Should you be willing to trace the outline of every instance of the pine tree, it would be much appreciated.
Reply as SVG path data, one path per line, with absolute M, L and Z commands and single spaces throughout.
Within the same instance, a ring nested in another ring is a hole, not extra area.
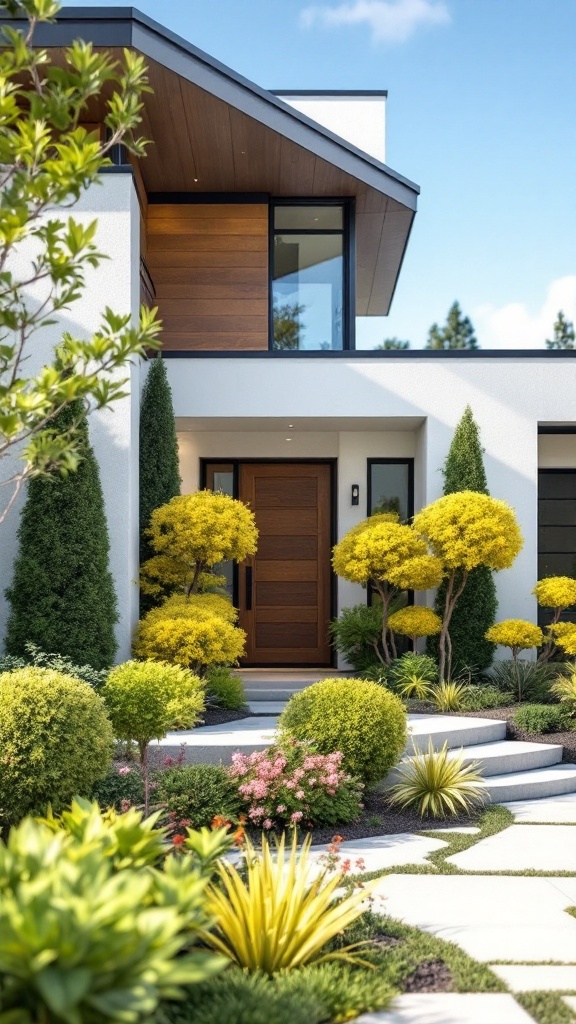
M 139 457 L 140 461 L 140 557 L 141 564 L 154 555 L 144 531 L 149 527 L 151 513 L 180 493 L 178 451 L 171 391 L 167 378 L 165 365 L 161 357 L 156 357 L 151 364 L 143 390 L 140 417 Z M 154 603 L 148 598 L 143 596 L 142 607 L 148 609 Z
M 109 538 L 98 465 L 89 442 L 88 426 L 81 401 L 75 401 L 54 417 L 51 425 L 55 431 L 68 434 L 74 425 L 81 460 L 76 471 L 67 475 L 37 476 L 30 480 L 18 532 L 19 550 L 15 563 L 12 584 L 5 594 L 11 605 L 5 648 L 9 654 L 24 655 L 26 642 L 31 641 L 47 652 L 60 654 L 81 665 L 88 664 L 99 670 L 112 664 L 117 647 L 113 628 L 118 618 L 114 584 L 109 568 Z
M 553 339 L 546 339 L 546 348 L 552 350 L 558 350 L 575 349 L 575 345 L 576 337 L 574 325 L 572 321 L 567 320 L 562 310 L 560 310 L 554 323 L 553 328 Z
M 486 567 L 481 566 L 471 571 L 464 590 L 456 606 L 451 620 L 449 632 L 452 645 L 452 674 L 456 673 L 466 667 L 474 667 L 482 671 L 491 664 L 494 646 L 484 638 L 485 631 L 494 623 L 497 607 L 496 591 L 492 571 Z M 478 428 L 473 416 L 472 409 L 468 405 L 454 433 L 444 468 L 444 495 L 467 489 L 489 495 Z M 442 616 L 445 599 L 445 584 L 438 589 L 435 605 L 435 610 Z M 437 639 L 430 638 L 427 645 L 428 652 L 436 656 L 438 647 Z
M 396 337 L 384 339 L 379 345 L 375 346 L 376 350 L 383 350 L 387 351 L 394 350 L 399 350 L 404 351 L 410 349 L 410 342 L 405 340 L 401 340 Z
M 464 349 L 477 350 L 479 347 L 471 321 L 468 317 L 463 316 L 458 302 L 454 302 L 449 311 L 445 327 L 439 328 L 436 323 L 430 328 L 425 348 L 438 350 L 445 349 L 451 350 Z

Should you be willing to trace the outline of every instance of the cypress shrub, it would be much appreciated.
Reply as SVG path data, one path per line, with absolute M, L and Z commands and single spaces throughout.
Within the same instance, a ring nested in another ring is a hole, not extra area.
M 156 554 L 144 532 L 149 526 L 152 512 L 179 494 L 181 482 L 179 474 L 178 449 L 171 392 L 163 360 L 158 356 L 151 363 L 143 389 L 140 416 L 139 454 L 140 464 L 140 562 L 144 562 Z M 156 598 L 141 594 L 141 611 L 146 611 L 160 602 Z
M 483 670 L 489 667 L 493 659 L 494 645 L 485 639 L 485 633 L 495 621 L 497 602 L 493 573 L 488 567 L 480 566 L 470 572 L 465 588 L 455 607 L 449 629 L 452 646 L 452 673 L 459 673 L 465 666 Z M 489 495 L 478 428 L 468 405 L 454 433 L 444 468 L 444 495 L 468 489 Z M 442 616 L 444 610 L 446 585 L 442 583 L 438 590 L 434 609 Z M 438 637 L 428 637 L 427 650 L 433 657 L 438 657 Z
M 106 669 L 112 664 L 117 647 L 114 630 L 118 615 L 113 579 L 109 569 L 109 539 L 98 465 L 89 441 L 87 421 L 80 402 L 75 402 L 55 417 L 50 427 L 68 432 L 76 422 L 80 443 L 81 460 L 76 471 L 65 475 L 41 476 L 31 479 L 18 531 L 19 545 L 12 582 L 6 593 L 11 609 L 7 627 L 6 650 L 8 654 L 26 657 L 26 643 L 31 642 L 46 652 L 61 654 L 79 665 L 90 665 L 96 669 Z

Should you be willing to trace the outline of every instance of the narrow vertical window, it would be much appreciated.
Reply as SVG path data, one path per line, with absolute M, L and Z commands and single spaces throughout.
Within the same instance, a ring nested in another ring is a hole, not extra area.
M 345 210 L 342 205 L 282 205 L 278 203 L 273 207 L 272 250 L 271 257 L 272 349 L 285 351 L 338 350 L 350 346 L 346 337 L 349 315 L 347 297 L 347 233 Z

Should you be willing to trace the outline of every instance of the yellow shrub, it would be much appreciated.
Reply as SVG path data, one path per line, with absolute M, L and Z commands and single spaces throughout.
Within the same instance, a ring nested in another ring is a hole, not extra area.
M 544 607 L 564 609 L 576 604 L 576 579 L 564 576 L 553 576 L 539 580 L 532 592 L 537 598 L 538 603 Z
M 415 535 L 411 527 L 403 525 L 384 514 L 366 520 L 348 532 L 333 550 L 333 567 L 337 575 L 354 582 L 363 584 L 385 582 L 399 589 L 423 589 L 438 585 L 442 577 L 442 565 L 437 559 L 429 555 L 425 543 Z
M 428 542 L 448 571 L 459 569 L 470 570 L 479 565 L 485 565 L 492 569 L 497 570 L 510 567 L 523 545 L 523 540 L 513 509 L 504 502 L 478 492 L 462 491 L 446 495 L 425 508 L 414 517 L 414 530 Z
M 567 622 L 552 624 L 548 628 L 549 633 L 552 634 L 555 644 L 563 650 L 565 654 L 572 656 L 576 656 L 576 624 Z
M 513 652 L 522 649 L 527 649 L 541 646 L 544 639 L 543 632 L 539 627 L 528 621 L 517 619 L 509 619 L 493 625 L 485 634 L 486 639 L 493 643 L 512 648 Z
M 136 656 L 181 665 L 198 672 L 213 664 L 233 664 L 243 655 L 246 636 L 244 631 L 226 621 L 220 615 L 202 615 L 194 618 L 184 617 L 145 617 L 138 626 L 133 650 Z
M 442 626 L 442 621 L 439 615 L 431 608 L 419 606 L 403 608 L 389 616 L 388 623 L 389 629 L 398 634 L 413 637 L 423 637 L 438 634 Z
M 146 621 L 155 621 L 165 618 L 193 618 L 219 616 L 225 621 L 234 624 L 237 620 L 238 612 L 226 596 L 215 594 L 193 594 L 188 597 L 183 594 L 177 594 L 166 599 L 161 606 L 151 609 L 146 615 Z

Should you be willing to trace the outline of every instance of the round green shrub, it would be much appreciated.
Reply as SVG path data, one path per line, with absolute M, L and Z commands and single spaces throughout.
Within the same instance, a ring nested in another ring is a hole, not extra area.
M 361 679 L 329 678 L 306 688 L 291 697 L 280 718 L 280 727 L 298 739 L 312 741 L 321 753 L 343 752 L 343 769 L 368 784 L 381 780 L 398 760 L 405 746 L 407 738 L 407 718 L 405 709 L 399 698 L 376 683 Z
M 487 684 L 473 684 L 468 686 L 463 705 L 464 709 L 468 711 L 476 711 L 501 707 L 505 707 L 513 703 L 515 698 L 513 693 L 502 690 L 495 686 Z
M 68 804 L 74 795 L 89 796 L 95 783 L 107 774 L 112 760 L 113 732 L 102 700 L 87 683 L 73 677 L 47 669 L 28 667 L 0 674 L 0 747 L 2 762 L 0 777 L 0 816 L 3 824 L 13 824 L 29 813 L 44 814 L 49 803 L 56 811 Z
M 112 669 L 101 693 L 111 719 L 115 735 L 119 739 L 134 740 L 143 748 L 153 739 L 161 739 L 170 728 L 190 729 L 195 725 L 204 706 L 204 694 L 202 681 L 186 668 L 146 659 L 146 661 L 128 661 Z
M 566 706 L 560 705 L 526 704 L 515 712 L 513 716 L 514 724 L 523 731 L 529 733 L 538 733 L 561 732 L 572 727 L 570 713 Z
M 228 666 L 209 666 L 205 676 L 205 682 L 208 702 L 224 709 L 233 710 L 246 708 L 246 696 L 242 681 Z
M 197 764 L 167 769 L 158 775 L 156 795 L 158 802 L 164 804 L 168 813 L 177 822 L 185 821 L 190 828 L 208 827 L 217 815 L 233 822 L 237 821 L 241 808 L 241 804 L 237 791 L 237 785 L 230 777 L 226 769 L 218 765 Z
M 126 810 L 128 806 L 138 806 L 144 803 L 144 786 L 141 771 L 136 765 L 119 768 L 115 766 L 110 771 L 103 779 L 97 782 L 92 791 L 91 799 L 97 801 L 101 809 L 113 808 L 118 811 Z

